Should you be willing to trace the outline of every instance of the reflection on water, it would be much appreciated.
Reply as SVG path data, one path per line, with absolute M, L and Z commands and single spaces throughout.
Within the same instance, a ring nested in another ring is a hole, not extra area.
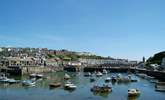
M 138 100 L 138 97 L 128 97 L 128 100 Z
M 37 80 L 37 83 L 35 87 L 23 87 L 21 83 L 15 84 L 0 84 L 0 99 L 5 100 L 71 100 L 76 98 L 78 100 L 87 100 L 85 99 L 92 100 L 102 100 L 100 99 L 107 100 L 156 100 L 164 100 L 165 98 L 165 93 L 161 92 L 156 92 L 154 87 L 154 83 L 150 82 L 149 81 L 149 80 L 142 79 L 138 77 L 134 76 L 135 77 L 140 81 L 131 83 L 127 82 L 125 83 L 121 82 L 115 82 L 111 83 L 111 82 L 105 84 L 110 84 L 112 87 L 112 92 L 110 93 L 94 93 L 90 91 L 91 87 L 95 84 L 97 84 L 101 85 L 105 83 L 105 78 L 109 76 L 116 74 L 114 73 L 109 74 L 101 77 L 97 77 L 95 82 L 90 82 L 90 77 L 84 77 L 84 73 L 67 73 L 72 77 L 70 81 L 76 85 L 77 89 L 72 91 L 64 89 L 64 85 L 67 81 L 63 79 L 64 75 L 64 72 L 57 72 L 55 73 L 50 73 L 46 74 L 47 78 L 42 80 Z M 136 88 L 140 90 L 142 94 L 138 97 L 128 97 L 128 89 L 130 89 L 131 88 Z M 61 87 L 55 88 L 49 88 L 49 84 L 55 82 L 59 82 L 62 84 Z M 13 77 L 21 80 L 25 80 L 29 78 L 28 76 L 24 76 L 22 77 Z M 125 75 L 127 74 L 122 74 Z
M 98 96 L 100 96 L 106 98 L 109 96 L 109 93 L 97 93 L 93 92 L 93 95 Z

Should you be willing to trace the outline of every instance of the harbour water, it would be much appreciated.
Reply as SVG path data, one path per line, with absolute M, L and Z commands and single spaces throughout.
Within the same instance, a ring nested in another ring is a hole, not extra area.
M 165 92 L 156 92 L 155 89 L 155 84 L 150 82 L 149 80 L 143 79 L 138 77 L 134 75 L 134 77 L 138 79 L 139 80 L 138 82 L 128 83 L 117 83 L 113 84 L 109 83 L 107 84 L 111 84 L 112 88 L 112 92 L 108 94 L 93 94 L 90 90 L 91 87 L 95 84 L 100 84 L 100 85 L 105 83 L 104 80 L 107 77 L 118 73 L 112 73 L 98 77 L 96 82 L 91 83 L 90 81 L 90 77 L 84 77 L 84 73 L 80 72 L 81 73 L 68 73 L 72 78 L 69 80 L 72 82 L 77 86 L 77 90 L 71 91 L 64 90 L 63 86 L 59 87 L 60 88 L 51 89 L 49 88 L 49 84 L 53 82 L 60 82 L 64 85 L 65 81 L 63 78 L 64 76 L 64 72 L 56 72 L 54 73 L 49 73 L 45 75 L 48 76 L 48 79 L 38 80 L 36 86 L 32 87 L 26 87 L 19 83 L 20 84 L 0 84 L 0 100 L 165 100 Z M 131 88 L 136 88 L 140 90 L 141 91 L 141 95 L 137 98 L 128 98 L 128 89 L 130 89 Z M 21 78 L 17 77 L 17 79 L 27 79 L 28 77 L 29 76 L 24 76 Z M 125 73 L 121 75 L 128 75 Z

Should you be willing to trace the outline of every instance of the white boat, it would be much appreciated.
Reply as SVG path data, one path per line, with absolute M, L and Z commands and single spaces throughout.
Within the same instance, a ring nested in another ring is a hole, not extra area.
M 87 73 L 85 73 L 84 76 L 88 77 L 93 75 L 89 72 Z
M 43 74 L 39 74 L 33 73 L 34 74 L 30 74 L 30 78 L 43 78 L 45 76 Z
M 116 78 L 117 77 L 118 78 L 122 78 L 122 75 L 121 74 L 117 74 Z
M 19 80 L 12 79 L 8 79 L 7 82 L 11 84 L 16 83 L 20 82 L 19 81 Z
M 110 82 L 111 81 L 111 77 L 107 77 L 105 80 L 105 82 Z
M 126 76 L 121 79 L 122 81 L 123 82 L 127 82 L 125 83 L 130 82 L 131 82 L 131 79 L 128 77 Z
M 34 82 L 30 80 L 26 80 L 22 81 L 22 84 L 26 86 L 35 86 L 36 82 Z
M 69 89 L 70 90 L 71 89 L 72 90 L 77 88 L 77 86 L 70 82 L 68 82 L 64 85 L 65 89 Z
M 140 95 L 140 91 L 137 89 L 129 89 L 128 92 L 128 96 L 136 96 Z
M 1 77 L 0 82 L 3 83 L 8 83 L 9 80 L 7 77 L 5 78 L 2 79 Z
M 97 72 L 96 76 L 99 77 L 103 75 L 101 72 Z
M 64 78 L 65 79 L 67 80 L 71 78 L 68 74 L 65 73 Z
M 103 69 L 103 74 L 107 74 L 108 73 L 106 69 Z
M 30 74 L 30 78 L 36 78 L 36 75 L 38 74 L 34 73 L 32 74 Z
M 36 78 L 43 78 L 45 76 L 42 74 L 36 74 Z
M 5 74 L 1 74 L 0 76 L 0 80 L 8 79 L 7 78 Z
M 130 79 L 132 79 L 132 75 L 129 74 L 128 77 Z

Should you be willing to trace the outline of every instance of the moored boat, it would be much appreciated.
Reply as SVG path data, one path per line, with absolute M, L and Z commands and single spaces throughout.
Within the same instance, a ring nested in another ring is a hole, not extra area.
M 105 80 L 105 82 L 110 82 L 111 80 L 110 76 L 109 78 L 108 76 Z
M 97 77 L 101 77 L 103 74 L 101 72 L 97 72 L 96 75 Z
M 11 84 L 12 84 L 20 82 L 19 80 L 12 79 L 8 79 L 8 81 L 7 82 Z
M 106 69 L 103 69 L 103 74 L 107 74 L 108 73 Z
M 44 78 L 44 75 L 42 74 L 36 74 L 36 78 Z
M 77 86 L 70 82 L 67 82 L 64 86 L 65 89 L 69 90 L 73 90 L 77 88 Z
M 48 87 L 52 88 L 56 88 L 61 86 L 61 83 L 52 83 L 48 85 L 50 86 Z
M 130 78 L 126 76 L 126 77 L 121 78 L 121 82 L 127 82 L 125 83 L 131 82 Z
M 131 79 L 131 82 L 138 82 L 138 80 L 136 79 Z
M 34 73 L 32 74 L 30 74 L 29 77 L 32 78 L 36 78 L 36 75 L 38 74 Z
M 67 80 L 71 78 L 68 74 L 66 74 L 65 72 L 64 79 Z
M 107 93 L 112 92 L 112 88 L 111 87 L 107 85 L 99 86 L 98 85 L 94 85 L 91 89 L 92 92 L 101 93 Z
M 8 83 L 9 79 L 7 77 L 5 78 L 0 80 L 1 83 Z
M 89 72 L 87 73 L 85 73 L 84 76 L 87 77 L 91 76 L 93 75 Z
M 42 74 L 38 74 L 34 73 L 29 75 L 31 79 L 32 78 L 38 78 L 36 79 L 40 78 L 44 78 L 44 75 Z
M 119 79 L 123 77 L 122 76 L 121 74 L 117 74 L 116 77 L 117 78 Z
M 112 82 L 116 82 L 117 80 L 118 79 L 114 76 L 111 77 Z
M 140 90 L 136 89 L 129 89 L 128 92 L 128 96 L 136 96 L 140 95 Z
M 24 80 L 23 82 L 22 80 L 22 85 L 27 86 L 35 86 L 36 82 L 34 82 L 30 80 Z
M 5 74 L 1 74 L 0 77 L 0 81 L 1 83 L 5 83 L 8 82 L 9 79 L 7 78 Z

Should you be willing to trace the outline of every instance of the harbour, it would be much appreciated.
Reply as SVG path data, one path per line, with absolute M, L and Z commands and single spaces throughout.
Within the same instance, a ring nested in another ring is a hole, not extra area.
M 161 92 L 155 91 L 155 83 L 153 83 L 146 79 L 135 75 L 136 74 L 132 74 L 130 75 L 138 80 L 137 82 L 116 82 L 114 83 L 110 81 L 111 82 L 105 83 L 105 79 L 108 77 L 116 76 L 119 74 L 123 76 L 123 77 L 128 76 L 128 73 L 115 73 L 111 72 L 107 74 L 103 74 L 103 75 L 99 77 L 95 77 L 96 81 L 91 83 L 90 78 L 92 77 L 87 77 L 83 75 L 87 74 L 83 72 L 53 72 L 55 73 L 46 73 L 44 74 L 47 78 L 39 80 L 36 80 L 36 85 L 34 86 L 24 86 L 20 83 L 12 84 L 7 84 L 1 83 L 0 86 L 0 94 L 1 100 L 30 100 L 28 99 L 35 100 L 52 100 L 56 99 L 61 100 L 70 99 L 87 100 L 110 100 L 108 99 L 117 100 L 142 100 L 146 99 L 151 100 L 164 100 L 165 96 L 165 92 Z M 100 85 L 107 84 L 111 86 L 112 88 L 112 92 L 108 93 L 95 93 L 91 91 L 91 89 L 95 84 Z M 69 81 L 73 83 L 77 88 L 73 90 L 68 90 L 64 88 L 64 86 L 68 80 L 66 80 L 64 79 L 65 73 L 66 73 L 71 77 Z M 141 94 L 137 97 L 129 97 L 128 94 L 128 89 L 132 89 L 130 88 L 135 88 L 140 90 Z M 49 85 L 50 84 L 54 82 L 62 83 L 60 84 L 62 85 L 56 88 L 50 88 Z M 24 80 L 29 79 L 29 76 L 24 75 L 26 76 L 18 77 L 12 77 L 18 80 Z

